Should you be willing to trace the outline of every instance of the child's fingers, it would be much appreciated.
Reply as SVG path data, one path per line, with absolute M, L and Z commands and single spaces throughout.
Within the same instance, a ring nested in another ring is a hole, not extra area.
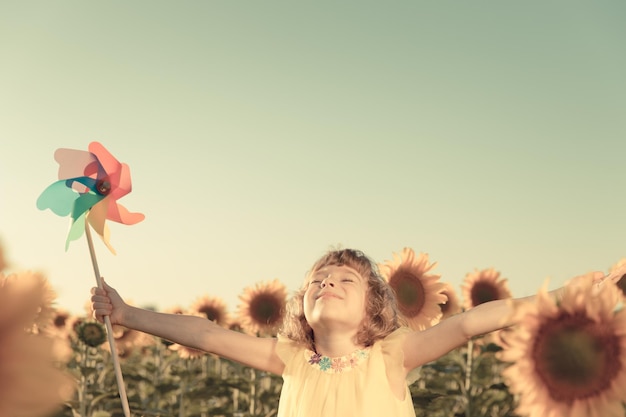
M 97 295 L 106 295 L 106 291 L 104 289 L 97 287 L 92 287 L 90 291 L 90 292 L 92 296 Z
M 92 287 L 91 290 L 91 294 L 94 295 L 107 295 L 110 293 L 115 292 L 115 289 L 107 284 L 104 280 L 104 278 L 101 279 L 102 285 L 102 287 Z
M 113 308 L 108 298 L 99 296 L 92 296 L 92 303 L 93 315 L 97 320 L 101 322 L 104 320 L 103 317 L 111 314 L 113 309 Z
M 91 295 L 90 299 L 91 301 L 92 315 L 98 322 L 104 322 L 105 316 L 111 316 L 117 307 L 115 306 L 123 305 L 123 302 L 115 289 L 107 284 L 104 280 L 104 278 L 101 278 L 101 286 L 91 288 Z

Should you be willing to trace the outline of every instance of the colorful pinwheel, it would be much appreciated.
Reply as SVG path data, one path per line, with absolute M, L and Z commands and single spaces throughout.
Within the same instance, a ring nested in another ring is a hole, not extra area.
M 70 242 L 77 239 L 85 232 L 97 284 L 102 289 L 102 280 L 99 270 L 91 237 L 90 226 L 97 232 L 111 252 L 116 253 L 109 242 L 109 232 L 105 223 L 106 219 L 129 225 L 143 221 L 144 215 L 140 213 L 131 213 L 116 201 L 132 190 L 129 166 L 116 160 L 99 142 L 91 142 L 87 151 L 60 148 L 55 153 L 55 159 L 59 164 L 59 179 L 44 190 L 37 200 L 37 207 L 42 210 L 49 208 L 58 215 L 63 216 L 71 215 L 71 224 L 65 247 L 67 251 Z M 130 412 L 109 315 L 104 318 L 123 410 L 125 417 L 130 417 Z
M 116 201 L 130 192 L 132 188 L 129 168 L 127 164 L 121 163 L 101 144 L 95 141 L 89 144 L 88 151 L 61 148 L 56 151 L 54 156 L 59 165 L 59 180 L 46 188 L 37 200 L 37 207 L 42 210 L 49 208 L 56 214 L 62 216 L 71 215 L 72 222 L 66 241 L 66 251 L 70 242 L 81 237 L 85 230 L 86 220 L 102 239 L 111 252 L 116 253 L 109 242 L 109 230 L 105 223 L 106 219 L 128 225 L 136 224 L 144 219 L 144 215 L 140 213 L 132 213 Z

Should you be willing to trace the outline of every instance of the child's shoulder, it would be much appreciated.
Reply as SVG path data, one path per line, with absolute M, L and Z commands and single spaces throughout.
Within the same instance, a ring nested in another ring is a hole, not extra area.
M 297 352 L 302 352 L 308 348 L 307 344 L 292 339 L 284 335 L 280 334 L 277 337 L 276 348 L 275 346 L 276 352 L 280 359 L 285 363 L 291 359 Z

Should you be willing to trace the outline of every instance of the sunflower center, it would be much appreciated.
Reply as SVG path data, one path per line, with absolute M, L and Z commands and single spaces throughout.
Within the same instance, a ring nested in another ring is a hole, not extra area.
M 53 323 L 56 328 L 63 328 L 66 324 L 68 318 L 66 315 L 62 315 L 60 314 L 54 317 Z
M 445 315 L 448 311 L 450 308 L 449 303 L 442 303 L 444 304 L 439 304 L 440 309 L 443 315 L 445 316 Z
M 447 299 L 447 302 L 440 304 L 439 305 L 441 311 L 444 316 L 445 316 L 448 311 L 450 310 L 451 306 L 450 307 L 451 301 L 450 303 L 450 298 L 447 292 L 443 292 Z
M 272 325 L 278 322 L 281 317 L 281 304 L 275 297 L 270 294 L 259 294 L 251 300 L 249 309 L 252 320 L 263 325 Z
M 92 347 L 96 347 L 100 345 L 106 341 L 106 336 L 105 332 L 103 328 L 100 324 L 91 322 L 87 322 L 82 324 L 78 329 L 78 336 L 81 341 L 87 345 Z
M 390 278 L 390 285 L 395 291 L 399 308 L 404 315 L 409 318 L 417 316 L 423 308 L 425 304 L 425 289 L 419 278 L 410 272 L 399 270 Z
M 497 287 L 491 283 L 487 282 L 476 282 L 472 287 L 471 292 L 471 296 L 472 306 L 476 306 L 487 302 L 499 299 L 499 292 Z
M 621 368 L 619 340 L 610 327 L 604 324 L 598 323 L 581 314 L 570 314 L 566 313 L 543 324 L 539 330 L 532 352 L 534 358 L 535 370 L 544 383 L 550 395 L 554 400 L 567 403 L 592 396 L 608 388 Z
M 198 312 L 204 314 L 208 320 L 209 320 L 213 321 L 217 323 L 221 320 L 222 316 L 221 313 L 218 309 L 211 306 L 203 306 L 198 309 Z

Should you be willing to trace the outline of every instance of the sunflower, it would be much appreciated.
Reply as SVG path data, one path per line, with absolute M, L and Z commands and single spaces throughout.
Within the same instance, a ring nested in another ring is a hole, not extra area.
M 6 283 L 10 283 L 10 290 L 13 294 L 12 298 L 9 302 L 19 302 L 23 311 L 29 310 L 30 318 L 29 320 L 30 324 L 29 328 L 31 332 L 37 333 L 43 328 L 50 326 L 56 313 L 52 303 L 56 299 L 57 295 L 50 285 L 46 277 L 42 274 L 38 272 L 28 271 L 23 271 L 5 276 L 3 276 Z M 22 317 L 26 320 L 26 315 Z
M 68 326 L 69 326 L 71 315 L 66 309 L 58 308 L 54 310 L 54 315 L 52 319 L 52 327 L 57 331 L 61 333 L 66 333 L 70 330 Z
M 60 338 L 66 339 L 70 340 L 71 324 L 71 320 L 72 316 L 67 310 L 60 308 L 54 309 L 54 315 L 51 320 L 50 326 L 48 326 L 47 331 L 48 333 Z
M 153 338 L 149 335 L 145 333 L 119 325 L 112 325 L 112 332 L 118 356 L 124 358 L 129 357 L 136 349 L 140 350 L 149 345 L 153 344 L 154 342 Z M 110 352 L 111 348 L 109 343 L 102 346 Z
M 175 305 L 167 308 L 163 310 L 164 313 L 171 314 L 176 314 L 180 315 L 185 314 L 185 310 L 180 306 L 179 305 Z
M 413 250 L 405 247 L 400 254 L 394 253 L 393 260 L 378 265 L 381 274 L 391 287 L 396 295 L 399 311 L 412 329 L 423 330 L 437 323 L 443 315 L 440 305 L 445 303 L 447 298 L 442 292 L 445 287 L 443 283 L 438 282 L 440 275 L 427 274 L 437 263 L 429 264 L 428 254 L 421 253 L 416 256 Z
M 442 320 L 458 313 L 462 311 L 461 305 L 458 297 L 454 288 L 450 283 L 444 282 L 444 287 L 441 293 L 446 296 L 447 300 L 445 303 L 439 304 L 442 312 Z
M 77 329 L 77 334 L 80 341 L 88 346 L 93 347 L 97 347 L 101 345 L 106 342 L 107 338 L 105 330 L 103 325 L 97 322 L 84 322 L 79 325 Z
M 28 331 L 37 328 L 35 321 L 42 298 L 42 286 L 37 285 L 24 287 L 13 277 L 6 277 L 0 272 L 0 388 L 0 416 L 37 416 L 50 414 L 71 398 L 75 389 L 74 380 L 59 368 L 59 358 L 55 356 L 54 340 L 42 333 Z
M 68 362 L 73 354 L 74 353 L 71 346 L 71 340 L 69 323 L 71 315 L 67 310 L 61 309 L 54 309 L 54 316 L 51 321 L 50 325 L 41 330 L 53 340 L 54 350 L 55 356 L 62 362 Z
M 239 320 L 238 319 L 236 320 L 231 320 L 231 322 L 229 324 L 228 329 L 234 331 L 239 332 L 243 332 L 243 328 Z
M 31 328 L 38 309 L 38 301 L 40 297 L 35 291 L 24 291 L 20 286 L 15 274 L 6 276 L 0 272 L 0 305 L 4 308 L 1 310 L 0 325 L 8 326 L 11 325 L 22 329 L 27 328 Z
M 214 296 L 204 295 L 191 304 L 190 310 L 201 314 L 201 316 L 210 320 L 223 327 L 228 327 L 230 321 L 227 310 L 227 306 L 223 299 Z
M 177 352 L 178 356 L 182 359 L 193 359 L 198 358 L 204 356 L 206 352 L 196 349 L 175 343 L 170 344 L 172 345 L 168 345 L 168 349 Z
M 56 293 L 53 289 L 49 282 L 41 273 L 35 272 L 29 272 L 30 278 L 33 282 L 33 285 L 39 286 L 41 289 L 41 296 L 37 316 L 35 322 L 36 326 L 43 327 L 51 326 L 57 314 L 56 309 L 53 305 L 53 303 L 57 297 Z
M 581 416 L 624 417 L 622 402 L 626 401 L 626 357 L 626 310 L 617 310 L 620 297 L 618 289 L 610 284 L 595 290 L 591 274 L 573 279 L 563 290 L 561 302 L 555 301 L 543 287 L 534 303 L 526 303 L 518 308 L 514 318 L 518 325 L 505 335 L 506 340 L 500 359 L 512 363 L 503 373 L 511 392 L 519 397 L 518 413 L 529 417 L 560 416 Z
M 489 269 L 475 270 L 475 272 L 467 274 L 462 284 L 463 302 L 463 308 L 467 310 L 483 303 L 495 300 L 511 298 L 512 295 L 508 287 L 507 279 L 500 278 L 500 272 L 490 267 Z
M 617 263 L 611 267 L 609 274 L 608 279 L 612 279 L 614 277 L 618 279 L 616 284 L 621 291 L 623 296 L 626 297 L 626 258 L 623 258 Z
M 238 319 L 244 331 L 253 334 L 266 336 L 271 335 L 275 335 L 283 320 L 286 305 L 287 291 L 285 285 L 281 283 L 278 279 L 271 281 L 258 283 L 253 286 L 247 287 L 239 298 L 241 302 L 238 307 Z
M 79 328 L 84 322 L 88 321 L 88 317 L 75 315 L 69 317 L 67 325 L 70 338 L 74 338 L 77 337 L 77 333 Z

